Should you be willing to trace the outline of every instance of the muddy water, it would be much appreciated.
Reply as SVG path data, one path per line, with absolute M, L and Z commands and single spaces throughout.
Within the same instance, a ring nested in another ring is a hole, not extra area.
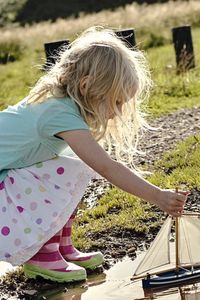
M 142 288 L 141 281 L 134 282 L 130 281 L 130 279 L 136 266 L 143 256 L 144 255 L 139 255 L 135 261 L 132 261 L 127 257 L 122 261 L 115 264 L 110 270 L 106 271 L 102 274 L 97 275 L 89 276 L 88 281 L 83 285 L 77 288 L 71 289 L 64 293 L 60 293 L 59 290 L 48 290 L 45 294 L 44 292 L 35 297 L 33 295 L 33 299 L 38 300 L 43 296 L 45 296 L 47 300 L 145 300 L 155 299 L 168 300 L 200 300 L 200 284 L 190 285 L 182 287 L 170 289 L 158 292 L 145 292 Z M 7 271 L 12 269 L 11 265 L 0 262 L 0 275 L 4 274 Z

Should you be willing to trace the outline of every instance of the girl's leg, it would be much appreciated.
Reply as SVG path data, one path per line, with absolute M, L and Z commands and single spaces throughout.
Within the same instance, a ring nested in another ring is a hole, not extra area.
M 103 256 L 101 252 L 95 252 L 85 253 L 81 252 L 74 247 L 72 241 L 71 234 L 72 236 L 72 224 L 75 218 L 75 217 L 77 210 L 75 210 L 75 211 L 71 216 L 69 220 L 63 228 L 61 240 L 60 245 L 60 252 L 62 255 L 66 260 L 66 261 L 71 262 L 79 266 L 89 269 L 94 269 L 103 263 Z
M 86 279 L 86 273 L 85 269 L 76 265 L 72 263 L 68 263 L 62 256 L 59 250 L 59 245 L 61 237 L 62 229 L 46 243 L 43 246 L 38 253 L 33 256 L 24 266 L 24 272 L 27 277 L 34 278 L 40 276 L 46 279 L 50 279 L 54 281 L 62 282 L 66 282 L 77 281 Z

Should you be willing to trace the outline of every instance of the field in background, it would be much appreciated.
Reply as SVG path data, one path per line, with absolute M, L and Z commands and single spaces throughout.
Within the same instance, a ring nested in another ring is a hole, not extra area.
M 19 59 L 14 62 L 4 65 L 0 65 L 0 80 L 1 84 L 0 95 L 0 109 L 4 108 L 8 105 L 17 102 L 26 95 L 30 88 L 43 73 L 37 67 L 45 62 L 45 56 L 43 47 L 43 43 L 57 40 L 68 39 L 73 40 L 76 35 L 88 27 L 99 24 L 114 29 L 135 28 L 136 36 L 136 41 L 139 48 L 145 49 L 149 60 L 155 85 L 150 104 L 151 112 L 158 114 L 177 109 L 179 107 L 189 107 L 199 104 L 198 96 L 200 91 L 199 78 L 199 73 L 200 57 L 198 49 L 200 48 L 200 11 L 200 2 L 193 0 L 188 2 L 169 2 L 164 4 L 144 5 L 140 6 L 136 4 L 126 5 L 126 8 L 119 8 L 115 11 L 103 11 L 96 14 L 84 15 L 77 19 L 58 20 L 54 23 L 47 22 L 41 23 L 31 26 L 19 27 L 10 29 L 6 28 L 0 30 L 0 56 L 3 48 L 7 47 L 10 49 L 13 44 L 19 48 L 21 55 Z M 193 37 L 196 62 L 196 68 L 183 76 L 177 76 L 175 68 L 175 55 L 171 39 L 171 27 L 178 25 L 184 25 L 191 24 Z

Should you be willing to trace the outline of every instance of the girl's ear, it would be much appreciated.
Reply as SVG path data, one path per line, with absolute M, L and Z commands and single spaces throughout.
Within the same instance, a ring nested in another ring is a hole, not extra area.
M 81 95 L 84 96 L 85 94 L 85 92 L 87 84 L 88 76 L 85 76 L 81 78 L 79 87 Z

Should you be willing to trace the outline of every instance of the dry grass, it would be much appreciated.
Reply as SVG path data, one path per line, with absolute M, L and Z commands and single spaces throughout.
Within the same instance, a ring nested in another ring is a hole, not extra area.
M 77 33 L 91 26 L 100 25 L 117 29 L 124 28 L 135 28 L 137 32 L 156 31 L 156 29 L 161 29 L 170 33 L 171 26 L 177 26 L 185 24 L 200 25 L 200 0 L 191 0 L 189 1 L 172 1 L 164 4 L 142 5 L 138 5 L 135 3 L 119 8 L 114 11 L 105 10 L 98 13 L 86 15 L 82 14 L 77 19 L 69 18 L 65 20 L 61 19 L 54 23 L 46 22 L 24 27 L 25 28 L 18 27 L 10 29 L 9 28 L 0 30 L 0 40 L 13 38 L 21 40 L 28 46 L 33 47 L 33 40 L 36 48 L 44 42 L 62 39 L 73 39 Z

